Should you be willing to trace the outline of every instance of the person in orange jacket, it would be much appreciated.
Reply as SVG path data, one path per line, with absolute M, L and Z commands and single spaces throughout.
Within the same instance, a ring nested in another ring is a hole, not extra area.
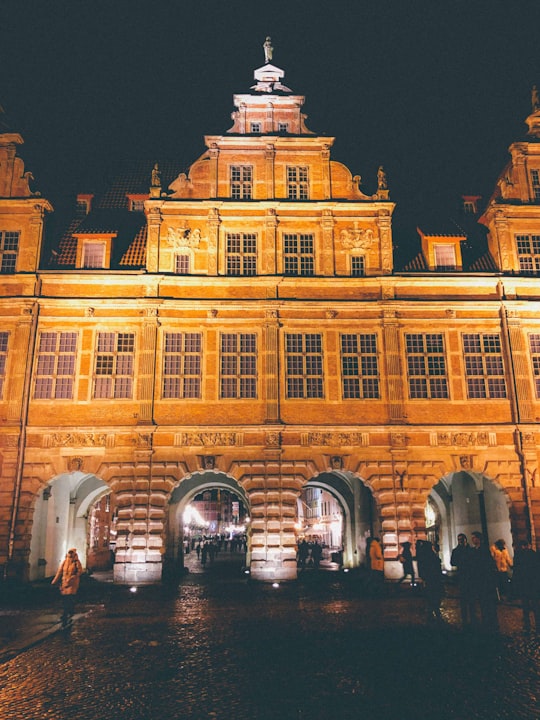
M 60 583 L 60 592 L 62 596 L 63 604 L 63 609 L 62 620 L 65 624 L 74 615 L 75 600 L 80 584 L 80 579 L 83 569 L 75 548 L 71 548 L 67 553 L 65 558 L 60 565 L 55 576 L 52 581 L 53 586 Z
M 498 539 L 490 548 L 491 554 L 496 564 L 498 580 L 497 584 L 499 596 L 500 599 L 507 594 L 509 577 L 509 570 L 513 567 L 513 563 L 508 551 L 505 541 L 502 539 Z

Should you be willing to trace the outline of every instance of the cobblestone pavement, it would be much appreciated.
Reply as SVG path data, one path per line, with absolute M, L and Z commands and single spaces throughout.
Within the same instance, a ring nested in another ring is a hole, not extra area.
M 388 595 L 382 599 L 367 598 L 357 575 L 307 571 L 298 582 L 274 586 L 250 582 L 238 569 L 217 564 L 203 572 L 186 573 L 177 584 L 130 589 L 89 581 L 80 593 L 77 621 L 68 629 L 56 633 L 0 664 L 0 719 L 5 720 L 177 720 L 300 720 L 407 720 L 417 718 L 472 720 L 540 719 L 540 643 L 535 636 L 521 634 L 521 612 L 517 606 L 505 602 L 498 607 L 502 633 L 496 638 L 464 633 L 459 629 L 458 604 L 451 587 L 443 603 L 444 627 L 439 628 L 428 619 L 422 594 L 408 587 L 390 587 Z

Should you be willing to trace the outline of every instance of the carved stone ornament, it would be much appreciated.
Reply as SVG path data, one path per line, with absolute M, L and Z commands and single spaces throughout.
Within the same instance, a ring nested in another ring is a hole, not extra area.
M 202 464 L 204 469 L 207 470 L 213 470 L 215 467 L 215 457 L 213 456 L 205 456 L 202 460 Z
M 343 460 L 341 456 L 332 456 L 331 461 L 331 468 L 334 470 L 341 470 L 343 467 Z
M 305 446 L 321 445 L 326 446 L 365 446 L 369 444 L 369 433 L 351 432 L 311 432 L 302 434 L 301 443 Z
M 176 444 L 182 446 L 234 446 L 240 444 L 237 433 L 231 432 L 187 432 L 176 435 Z
M 278 431 L 273 431 L 265 433 L 265 443 L 266 447 L 271 448 L 277 448 L 281 446 L 281 433 Z
M 81 471 L 83 467 L 83 458 L 79 457 L 73 457 L 68 460 L 68 468 L 70 472 Z
M 349 249 L 366 250 L 375 242 L 375 234 L 371 228 L 360 228 L 358 222 L 355 222 L 353 227 L 345 228 L 341 230 L 340 235 L 341 242 L 344 248 Z
M 489 432 L 444 432 L 442 433 L 437 433 L 437 445 L 442 446 L 449 446 L 464 447 L 482 445 L 491 445 Z
M 92 433 L 70 432 L 59 432 L 50 434 L 50 445 L 62 447 L 63 446 L 83 446 L 87 447 L 98 446 L 105 446 L 107 438 L 106 433 Z
M 468 455 L 461 455 L 459 458 L 460 465 L 462 469 L 467 470 L 472 469 L 472 456 Z
M 176 250 L 183 248 L 187 248 L 191 249 L 196 248 L 199 246 L 202 239 L 201 232 L 198 228 L 191 230 L 187 227 L 181 227 L 175 228 L 169 227 L 168 229 L 167 242 Z

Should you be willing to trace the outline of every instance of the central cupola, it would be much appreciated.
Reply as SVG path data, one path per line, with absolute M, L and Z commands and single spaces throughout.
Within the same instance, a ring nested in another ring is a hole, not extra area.
M 300 112 L 305 100 L 304 96 L 294 94 L 291 89 L 285 86 L 282 81 L 285 75 L 285 71 L 270 63 L 273 55 L 271 41 L 268 36 L 263 46 L 265 57 L 265 64 L 254 71 L 254 78 L 256 82 L 250 89 L 252 93 L 236 94 L 232 98 L 236 109 L 232 114 L 234 125 L 227 133 L 234 134 L 266 135 L 287 134 L 297 135 L 304 134 L 314 135 L 305 126 L 306 115 Z

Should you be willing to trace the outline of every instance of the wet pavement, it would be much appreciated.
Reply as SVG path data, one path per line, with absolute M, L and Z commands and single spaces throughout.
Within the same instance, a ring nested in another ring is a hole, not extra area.
M 384 598 L 367 597 L 359 574 L 306 571 L 298 581 L 275 587 L 250 581 L 233 556 L 204 569 L 192 557 L 192 571 L 168 585 L 131 589 L 91 579 L 82 584 L 74 624 L 64 630 L 59 623 L 60 603 L 54 588 L 37 585 L 0 603 L 0 719 L 5 720 L 86 720 L 173 720 L 177 718 L 227 720 L 378 720 L 427 718 L 539 720 L 540 716 L 540 643 L 536 636 L 521 633 L 521 612 L 516 603 L 505 602 L 498 606 L 501 633 L 494 637 L 460 630 L 458 600 L 451 585 L 443 601 L 444 626 L 439 627 L 428 617 L 422 592 L 407 586 L 389 586 Z

